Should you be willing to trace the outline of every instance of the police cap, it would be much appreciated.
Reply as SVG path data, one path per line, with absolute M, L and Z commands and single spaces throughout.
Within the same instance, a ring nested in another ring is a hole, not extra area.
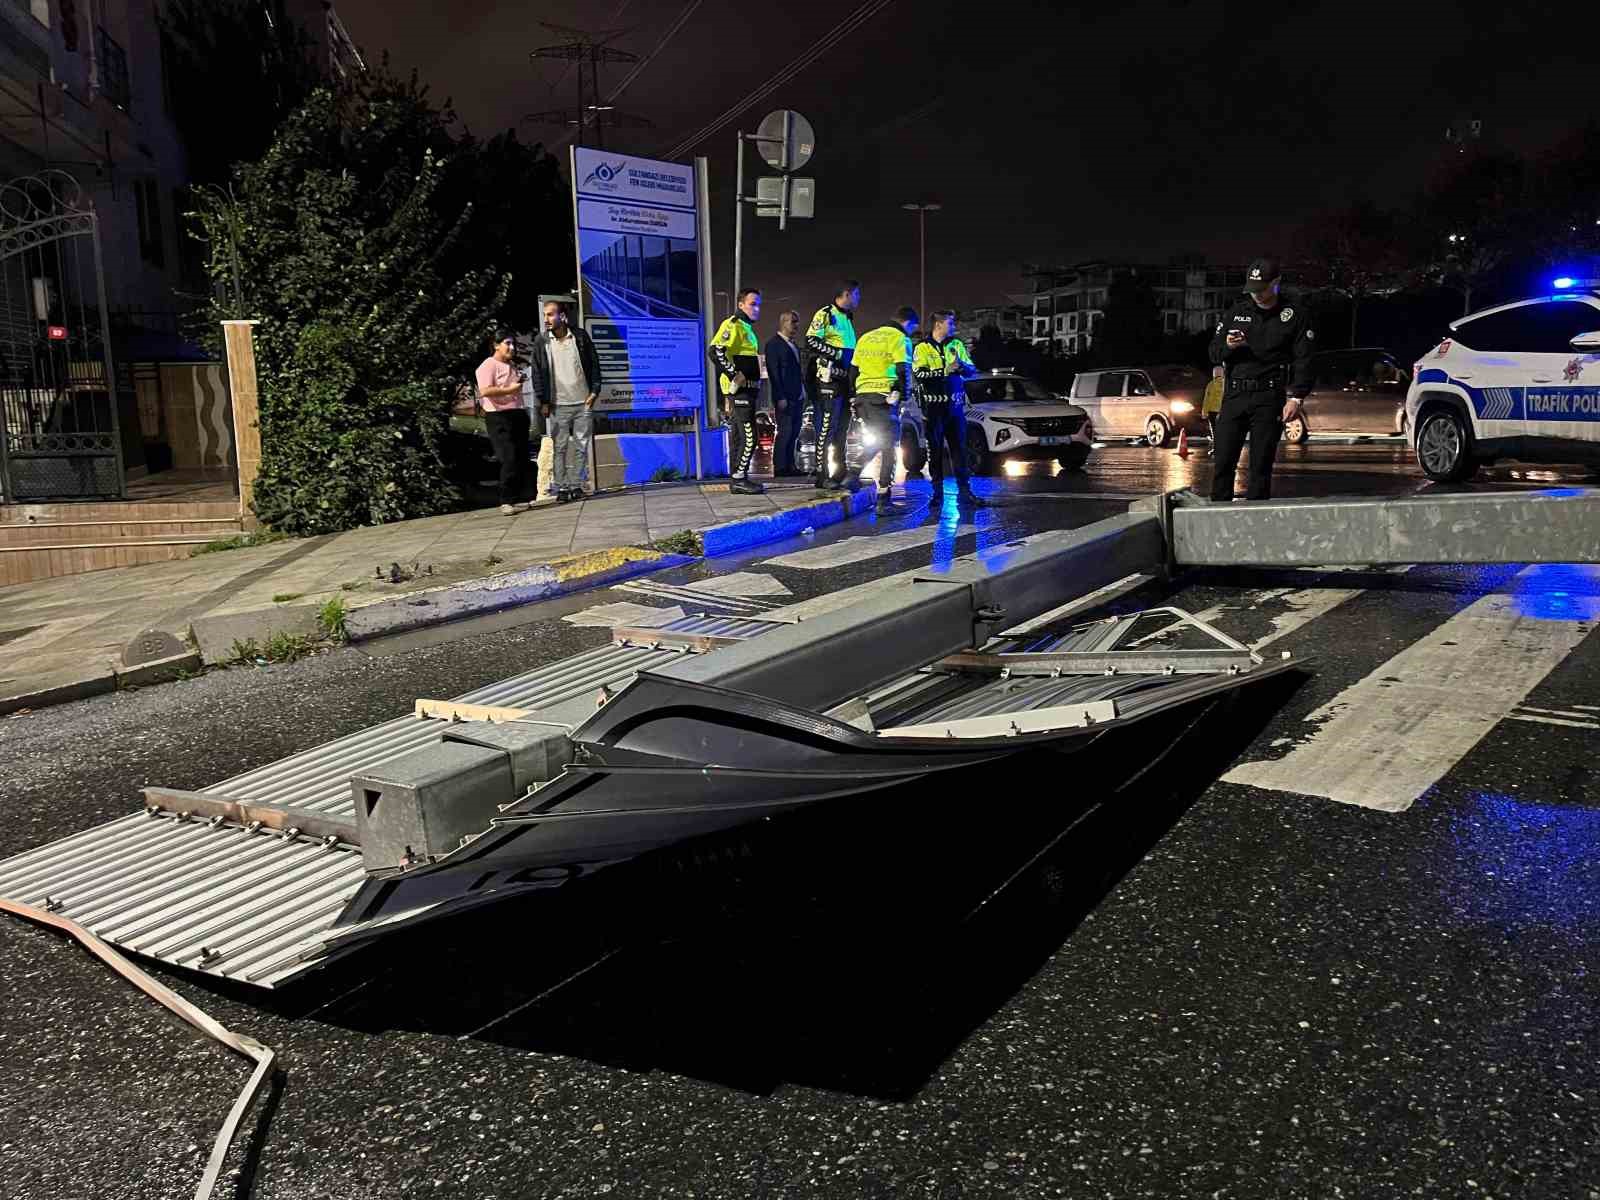
M 1266 291 L 1281 275 L 1280 263 L 1270 255 L 1253 259 L 1246 273 L 1244 288 L 1245 292 L 1256 293 Z

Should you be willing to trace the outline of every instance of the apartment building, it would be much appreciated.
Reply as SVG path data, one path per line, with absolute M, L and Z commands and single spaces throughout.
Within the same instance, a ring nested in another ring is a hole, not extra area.
M 1237 297 L 1244 283 L 1244 266 L 1213 266 L 1191 260 L 1162 266 L 1131 263 L 1088 262 L 1069 267 L 1043 269 L 1034 276 L 1035 285 L 1031 297 L 1031 343 L 1037 347 L 1053 346 L 1057 354 L 1072 355 L 1088 351 L 1101 322 L 1112 283 L 1125 274 L 1136 273 L 1148 281 L 1156 295 L 1164 333 L 1195 334 L 1211 328 Z

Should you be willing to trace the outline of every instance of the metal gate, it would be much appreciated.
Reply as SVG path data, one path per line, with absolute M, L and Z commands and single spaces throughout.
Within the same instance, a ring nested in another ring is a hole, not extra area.
M 64 171 L 51 170 L 0 185 L 0 499 L 7 502 L 123 496 L 123 464 L 99 228 L 93 201 L 77 180 Z

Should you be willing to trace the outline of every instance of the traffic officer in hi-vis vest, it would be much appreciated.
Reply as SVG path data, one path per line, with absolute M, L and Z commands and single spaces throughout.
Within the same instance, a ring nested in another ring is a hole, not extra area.
M 755 415 L 761 376 L 759 340 L 755 330 L 761 307 L 761 294 L 758 289 L 744 288 L 738 292 L 736 312 L 720 325 L 709 347 L 709 356 L 718 373 L 725 414 L 733 427 L 736 442 L 730 449 L 730 492 L 741 494 L 761 494 L 766 489 L 748 477 L 756 446 Z
M 854 360 L 857 370 L 855 410 L 862 425 L 862 459 L 868 461 L 875 450 L 880 456 L 877 509 L 880 514 L 889 510 L 900 435 L 900 403 L 912 395 L 912 339 L 918 331 L 919 320 L 915 308 L 900 307 L 894 322 L 875 329 L 863 336 L 857 345 Z M 860 489 L 860 464 L 851 470 L 847 485 L 851 492 Z
M 957 316 L 951 309 L 932 313 L 931 337 L 917 343 L 913 358 L 913 367 L 928 438 L 929 468 L 936 502 L 943 492 L 943 455 L 947 448 L 958 482 L 958 500 L 962 505 L 977 506 L 981 503 L 971 490 L 966 445 L 965 380 L 976 375 L 977 370 L 964 343 L 957 335 Z
M 814 367 L 817 402 L 813 421 L 816 432 L 816 485 L 818 489 L 837 490 L 846 470 L 846 445 L 848 406 L 853 393 L 853 358 L 857 343 L 853 314 L 860 303 L 860 284 L 854 280 L 845 280 L 831 303 L 816 312 L 808 329 L 806 342 Z M 835 465 L 830 469 L 828 458 L 830 448 L 834 451 Z

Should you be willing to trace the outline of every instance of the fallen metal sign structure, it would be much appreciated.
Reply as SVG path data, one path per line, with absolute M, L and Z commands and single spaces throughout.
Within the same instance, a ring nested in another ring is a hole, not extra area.
M 1286 670 L 1179 609 L 1157 608 L 1050 633 L 1060 621 L 1187 565 L 1284 566 L 1434 562 L 1600 562 L 1600 492 L 1538 492 L 1213 506 L 1180 492 L 1139 504 L 1124 517 L 990 548 L 809 621 L 690 617 L 655 630 L 616 630 L 612 644 L 446 701 L 419 699 L 412 713 L 195 792 L 149 787 L 144 811 L 0 862 L 0 909 L 68 930 L 116 966 L 113 947 L 202 973 L 267 987 L 281 986 L 357 947 L 419 921 L 560 885 L 614 863 L 824 801 L 869 802 L 873 792 L 1038 747 L 1085 755 L 1106 732 L 1215 697 Z M 199 1193 L 208 1195 L 234 1131 L 270 1069 L 271 1051 L 222 1029 L 174 998 L 173 1008 L 258 1064 L 219 1137 Z
M 1083 530 L 1047 534 L 987 549 L 813 620 L 688 617 L 655 630 L 615 630 L 612 644 L 446 701 L 419 699 L 412 713 L 199 790 L 145 789 L 145 811 L 0 863 L 0 897 L 69 917 L 114 946 L 194 971 L 265 987 L 280 987 L 359 945 L 417 921 L 565 883 L 616 862 L 783 811 L 874 791 L 1047 743 L 1084 750 L 1103 732 L 1273 672 L 1212 635 L 1208 650 L 1125 648 L 1135 621 L 1096 622 L 1057 634 L 994 635 L 1157 567 L 1165 549 L 1156 515 L 1136 512 Z M 951 660 L 976 649 L 994 656 L 998 669 Z M 1183 666 L 1155 671 L 1153 653 Z M 1028 678 L 1044 654 L 1051 669 Z
M 1042 742 L 1077 754 L 1107 731 L 1283 670 L 1188 615 L 1164 608 L 1051 633 L 1061 619 L 1183 566 L 1423 562 L 1600 561 L 1600 492 L 1549 491 L 1212 506 L 1182 492 L 1138 504 L 1125 516 L 988 548 L 812 619 L 689 617 L 659 628 L 615 631 L 612 644 L 444 701 L 420 699 L 411 713 L 197 791 L 146 788 L 146 811 L 0 862 L 0 899 L 68 917 L 115 946 L 192 970 L 266 987 L 282 986 L 356 946 L 418 920 L 565 883 L 609 864 L 770 815 L 984 762 Z

